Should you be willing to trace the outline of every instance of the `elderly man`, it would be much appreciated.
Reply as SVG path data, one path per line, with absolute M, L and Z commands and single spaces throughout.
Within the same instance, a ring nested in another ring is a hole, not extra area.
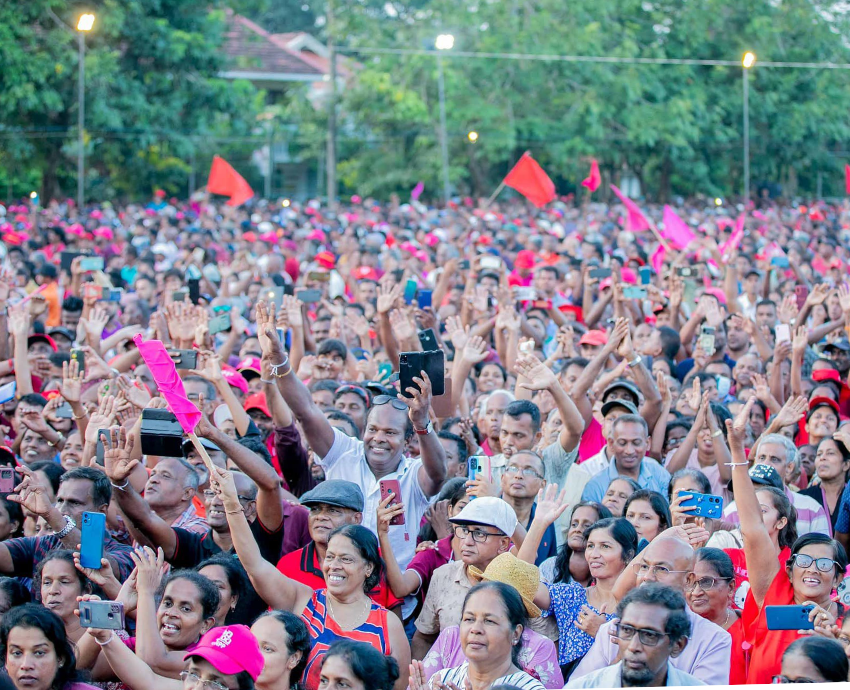
M 676 668 L 672 662 L 681 655 L 688 644 L 691 628 L 684 596 L 673 589 L 662 585 L 650 584 L 629 592 L 619 604 L 617 610 L 617 621 L 611 625 L 619 651 L 620 661 L 614 665 L 599 669 L 569 682 L 565 688 L 590 688 L 696 686 L 706 685 L 703 681 Z
M 193 503 L 199 484 L 199 475 L 185 459 L 167 457 L 161 459 L 152 469 L 144 490 L 144 497 L 151 509 L 164 521 L 174 527 L 179 527 L 197 534 L 205 534 L 209 528 L 206 520 L 199 516 Z
M 615 595 L 622 600 L 630 590 L 650 584 L 664 585 L 682 596 L 687 575 L 693 570 L 695 557 L 693 548 L 686 542 L 677 537 L 677 529 L 673 528 L 656 537 L 632 563 L 617 583 Z M 690 623 L 691 631 L 687 646 L 669 662 L 679 671 L 694 676 L 707 685 L 728 685 L 731 659 L 731 635 L 719 626 L 687 609 L 686 613 Z M 619 646 L 611 636 L 616 621 L 602 625 L 590 650 L 576 668 L 572 677 L 578 679 L 585 675 L 613 665 L 620 652 Z

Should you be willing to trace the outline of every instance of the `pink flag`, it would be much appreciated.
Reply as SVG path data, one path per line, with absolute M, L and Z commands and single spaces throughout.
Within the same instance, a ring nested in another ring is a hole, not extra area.
M 193 432 L 201 417 L 201 412 L 187 397 L 182 380 L 177 373 L 175 365 L 161 341 L 155 340 L 143 342 L 141 335 L 135 335 L 134 340 L 157 385 L 160 394 L 166 401 L 170 410 L 176 417 L 184 431 L 188 434 Z
M 663 211 L 663 221 L 664 227 L 661 231 L 662 236 L 668 240 L 676 249 L 686 249 L 690 243 L 697 238 L 691 229 L 676 213 L 669 205 L 665 205 Z
M 411 200 L 417 201 L 423 192 L 424 190 L 424 183 L 421 181 L 416 184 L 416 185 L 411 192 Z
M 744 235 L 744 227 L 746 215 L 742 213 L 738 218 L 735 224 L 735 227 L 729 238 L 720 248 L 721 256 L 725 264 L 728 260 L 730 252 L 739 247 Z
M 636 203 L 626 196 L 614 185 L 610 185 L 611 189 L 620 200 L 626 207 L 628 212 L 627 225 L 627 229 L 632 232 L 637 232 L 650 229 L 650 224 Z
M 650 263 L 656 275 L 661 275 L 666 252 L 664 245 L 660 244 L 650 258 Z
M 591 166 L 589 176 L 582 181 L 581 185 L 587 188 L 591 193 L 597 190 L 601 183 L 601 176 L 597 160 L 594 157 L 591 161 Z

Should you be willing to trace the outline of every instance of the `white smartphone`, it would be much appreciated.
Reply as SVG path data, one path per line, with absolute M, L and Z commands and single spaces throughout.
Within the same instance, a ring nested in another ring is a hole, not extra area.
M 781 323 L 776 325 L 775 329 L 776 341 L 779 342 L 790 342 L 791 338 L 790 327 L 786 324 Z

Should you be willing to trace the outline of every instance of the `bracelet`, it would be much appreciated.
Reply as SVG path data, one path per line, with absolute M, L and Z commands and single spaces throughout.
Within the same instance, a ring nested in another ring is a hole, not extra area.
M 51 442 L 46 440 L 48 445 L 55 448 L 56 447 L 65 440 L 64 434 L 61 432 L 57 432 L 58 436 L 58 437 L 55 442 Z
M 117 485 L 110 481 L 111 486 L 116 489 L 121 490 L 125 490 L 129 483 L 129 479 L 126 479 L 123 485 Z
M 261 377 L 260 378 L 261 383 L 265 384 L 274 385 L 275 383 L 274 381 L 265 379 Z
M 57 538 L 61 539 L 68 535 L 72 531 L 76 528 L 76 522 L 68 515 L 63 516 L 65 522 L 65 526 L 59 531 L 53 533 Z
M 722 429 L 717 429 L 716 431 L 712 432 L 711 436 L 714 438 L 721 436 L 723 432 L 722 433 Z
M 112 630 L 110 635 L 105 642 L 100 642 L 97 638 L 92 635 L 95 641 L 99 646 L 103 647 L 108 644 L 117 637 L 117 636 L 114 630 Z
M 737 462 L 724 463 L 725 466 L 730 467 L 743 466 L 747 466 L 750 464 L 749 463 L 745 461 L 743 462 Z
M 286 372 L 282 374 L 278 373 L 280 368 L 289 365 L 289 360 L 288 356 L 284 356 L 284 360 L 278 364 L 271 364 L 271 375 L 276 378 L 281 378 L 291 373 L 291 365 Z
M 72 414 L 72 417 L 77 420 L 82 419 L 88 417 L 88 416 L 87 412 L 84 411 L 82 415 L 77 416 Z

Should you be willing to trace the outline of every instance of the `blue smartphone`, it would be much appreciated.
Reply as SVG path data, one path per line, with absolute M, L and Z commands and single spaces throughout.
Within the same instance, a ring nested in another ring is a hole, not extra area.
M 417 285 L 415 280 L 409 279 L 406 283 L 403 294 L 405 303 L 410 304 L 412 303 L 416 296 L 417 290 Z
M 640 280 L 641 285 L 645 286 L 651 284 L 652 271 L 651 267 L 644 266 L 638 269 Z
M 106 522 L 105 513 L 83 512 L 81 534 L 80 565 L 85 568 L 100 569 L 103 556 L 105 538 Z
M 785 256 L 774 256 L 771 260 L 771 266 L 782 268 L 789 268 L 790 264 L 789 259 Z
M 809 620 L 809 613 L 814 609 L 813 605 L 794 605 L 770 606 L 765 607 L 766 622 L 768 630 L 813 630 L 814 626 L 813 622 Z
M 417 297 L 418 303 L 419 308 L 423 310 L 432 306 L 432 290 L 420 290 Z
M 367 352 L 364 348 L 357 347 L 349 349 L 356 360 L 362 361 L 367 359 Z
M 722 497 L 716 495 L 704 494 L 688 491 L 679 491 L 677 495 L 689 497 L 681 503 L 681 507 L 693 507 L 694 509 L 687 514 L 691 516 L 718 519 L 722 518 L 723 502 Z

